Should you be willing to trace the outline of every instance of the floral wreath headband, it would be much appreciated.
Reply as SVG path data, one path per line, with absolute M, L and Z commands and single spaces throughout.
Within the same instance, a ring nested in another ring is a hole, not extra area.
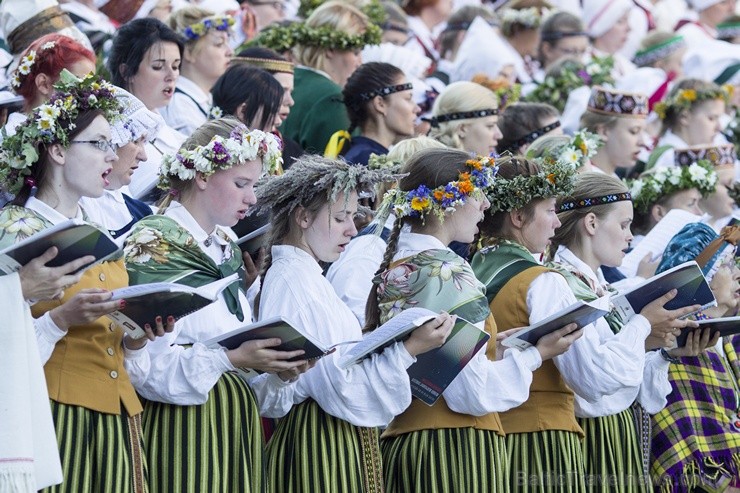
M 424 120 L 430 122 L 431 126 L 437 128 L 440 123 L 444 123 L 452 121 L 468 119 L 481 118 L 489 116 L 495 116 L 499 114 L 498 108 L 491 108 L 487 109 L 451 113 L 434 116 Z
M 528 101 L 549 103 L 562 113 L 569 94 L 574 90 L 583 86 L 613 85 L 614 81 L 612 74 L 614 59 L 610 56 L 604 57 L 594 57 L 586 64 L 574 59 L 565 60 L 557 76 L 547 75 L 542 83 L 524 99 Z
M 206 176 L 210 176 L 218 170 L 224 170 L 245 162 L 262 158 L 263 172 L 272 175 L 277 173 L 282 163 L 281 142 L 277 137 L 270 133 L 266 133 L 260 130 L 249 130 L 245 125 L 238 125 L 230 134 L 228 138 L 214 136 L 206 146 L 198 146 L 190 151 L 182 149 L 175 155 L 168 154 L 163 157 L 160 166 L 160 180 L 157 187 L 168 190 L 172 189 L 171 177 L 176 177 L 183 181 L 193 180 L 198 172 Z
M 13 89 L 20 88 L 24 81 L 25 77 L 31 73 L 33 66 L 36 61 L 38 54 L 53 49 L 56 45 L 55 41 L 50 41 L 43 44 L 40 48 L 38 53 L 34 50 L 30 50 L 28 54 L 21 59 L 19 65 L 13 72 L 10 83 Z
M 31 167 L 38 161 L 42 146 L 58 143 L 66 148 L 70 145 L 69 134 L 74 128 L 74 122 L 82 112 L 100 110 L 108 122 L 112 123 L 121 117 L 121 104 L 116 96 L 117 88 L 92 73 L 80 80 L 64 68 L 60 74 L 59 82 L 54 86 L 55 90 L 48 102 L 35 108 L 27 119 L 17 127 L 13 135 L 7 135 L 6 130 L 2 129 L 2 144 L 0 144 L 0 179 L 11 193 L 17 193 L 27 179 L 31 180 Z
M 665 120 L 669 112 L 679 112 L 683 110 L 689 110 L 694 104 L 705 101 L 719 99 L 723 100 L 726 104 L 731 100 L 734 89 L 733 85 L 722 85 L 724 86 L 704 90 L 688 89 L 680 89 L 669 98 L 656 104 L 654 108 L 660 119 Z
M 642 67 L 646 66 L 668 57 L 677 51 L 687 46 L 684 37 L 680 35 L 676 35 L 658 44 L 637 51 L 633 60 L 636 65 Z
M 389 158 L 387 154 L 383 154 L 379 155 L 374 153 L 371 153 L 368 160 L 368 169 L 379 170 L 383 169 L 390 170 L 395 173 L 399 173 L 403 163 Z
M 681 149 L 676 149 L 674 153 L 674 163 L 678 166 L 688 166 L 702 160 L 706 160 L 716 168 L 723 167 L 734 167 L 737 160 L 737 155 L 733 144 L 727 144 L 725 145 L 718 145 L 698 146 Z
M 501 20 L 502 26 L 511 26 L 515 24 L 520 24 L 528 28 L 533 29 L 539 27 L 543 19 L 550 11 L 546 9 L 541 12 L 537 7 L 530 7 L 528 8 L 517 9 L 509 8 L 503 9 L 501 13 Z
M 528 150 L 527 157 L 550 165 L 558 163 L 564 166 L 571 166 L 576 169 L 580 168 L 586 164 L 588 159 L 592 158 L 604 142 L 598 135 L 584 130 L 579 130 L 571 137 L 567 143 L 560 145 L 555 145 L 552 149 L 543 151 L 538 157 Z
M 332 49 L 346 51 L 360 49 L 368 45 L 379 45 L 382 37 L 382 31 L 376 24 L 368 24 L 364 33 L 352 35 L 340 30 L 335 29 L 329 26 L 311 27 L 302 22 L 296 22 L 285 26 L 273 26 L 264 30 L 245 46 L 260 46 L 269 48 L 279 52 L 284 52 L 298 45 L 319 47 L 327 50 Z
M 509 179 L 498 177 L 495 186 L 489 190 L 488 195 L 491 206 L 488 213 L 507 212 L 522 208 L 536 199 L 565 196 L 571 194 L 575 186 L 576 168 L 560 161 L 550 162 L 539 160 L 541 168 L 539 173 L 527 176 L 519 175 Z M 515 161 L 519 158 L 514 157 L 511 161 Z
M 485 157 L 466 160 L 466 170 L 459 173 L 457 180 L 448 183 L 432 189 L 423 184 L 410 191 L 404 191 L 397 188 L 391 189 L 384 195 L 383 200 L 377 214 L 378 221 L 385 221 L 391 212 L 398 218 L 407 217 L 420 218 L 423 222 L 431 213 L 443 222 L 446 214 L 454 212 L 458 206 L 463 205 L 469 197 L 481 199 L 485 196 L 487 190 L 493 185 L 498 168 L 493 158 Z
M 206 35 L 211 29 L 216 29 L 217 31 L 228 32 L 235 23 L 235 19 L 230 16 L 209 16 L 196 23 L 187 26 L 180 32 L 190 41 L 195 41 Z
M 644 174 L 639 178 L 628 183 L 636 211 L 645 214 L 649 212 L 651 206 L 658 202 L 661 198 L 680 191 L 696 188 L 702 196 L 706 197 L 715 191 L 718 179 L 711 162 L 702 160 L 689 166 L 675 167 L 661 167 Z

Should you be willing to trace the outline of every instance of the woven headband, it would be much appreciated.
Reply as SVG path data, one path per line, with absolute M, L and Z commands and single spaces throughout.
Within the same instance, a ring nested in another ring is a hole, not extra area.
M 440 123 L 475 118 L 479 118 L 498 115 L 498 109 L 488 108 L 490 109 L 477 110 L 444 114 L 438 116 L 434 116 L 429 119 L 428 120 L 433 127 L 438 127 Z
M 613 194 L 603 196 L 570 201 L 563 202 L 559 208 L 559 212 L 564 212 L 572 210 L 608 204 L 623 201 L 631 201 L 632 197 L 628 191 L 623 193 Z
M 234 56 L 230 59 L 232 63 L 243 63 L 251 67 L 262 69 L 271 72 L 289 73 L 294 74 L 294 64 L 285 60 L 280 60 L 263 58 L 249 57 Z
M 409 82 L 407 83 L 389 86 L 384 87 L 367 92 L 359 94 L 358 98 L 360 101 L 365 102 L 369 101 L 378 96 L 384 97 L 394 93 L 413 89 L 413 84 Z
M 663 42 L 653 46 L 637 51 L 634 57 L 634 63 L 639 66 L 646 66 L 662 59 L 666 58 L 680 49 L 686 46 L 685 40 L 681 34 L 668 39 Z
M 570 37 L 583 36 L 588 36 L 588 33 L 583 31 L 572 31 L 570 32 L 557 31 L 553 32 L 544 33 L 540 36 L 542 41 L 554 41 Z

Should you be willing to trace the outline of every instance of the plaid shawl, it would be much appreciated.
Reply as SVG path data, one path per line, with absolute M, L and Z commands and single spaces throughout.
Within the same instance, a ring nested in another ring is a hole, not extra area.
M 699 486 L 710 491 L 740 478 L 740 432 L 732 426 L 737 419 L 738 405 L 738 383 L 740 379 L 740 365 L 737 352 L 740 348 L 740 335 L 723 339 L 723 346 L 727 359 L 714 348 L 710 348 L 697 357 L 683 357 L 680 364 L 670 364 L 669 379 L 672 387 L 667 406 L 653 417 L 652 464 L 651 473 L 663 492 L 687 491 Z

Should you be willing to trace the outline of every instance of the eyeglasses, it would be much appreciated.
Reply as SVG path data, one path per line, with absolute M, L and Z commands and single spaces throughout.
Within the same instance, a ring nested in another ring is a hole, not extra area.
M 74 141 L 70 141 L 70 144 L 77 143 L 91 144 L 92 145 L 99 150 L 103 152 L 107 152 L 109 150 L 115 153 L 117 147 L 109 140 L 85 140 L 83 141 L 79 140 Z
M 254 6 L 270 6 L 276 10 L 283 12 L 286 10 L 286 6 L 284 2 L 276 1 L 251 1 L 250 4 Z

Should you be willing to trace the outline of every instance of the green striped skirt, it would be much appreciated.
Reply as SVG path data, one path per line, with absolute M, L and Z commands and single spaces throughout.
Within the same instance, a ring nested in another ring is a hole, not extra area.
M 469 427 L 423 430 L 383 439 L 381 444 L 387 493 L 431 493 L 438 492 L 479 493 L 507 492 L 509 480 L 509 470 L 504 437 L 492 431 Z
M 51 400 L 51 409 L 60 451 L 63 479 L 61 484 L 44 489 L 43 492 L 64 493 L 139 493 L 147 491 L 146 474 L 146 465 L 142 450 L 141 425 L 141 415 L 130 417 L 123 411 L 122 415 L 106 414 L 82 407 L 60 403 Z
M 244 493 L 261 492 L 263 488 L 263 443 L 261 423 L 255 397 L 249 386 L 235 373 L 225 373 L 210 392 L 206 404 L 193 406 L 180 406 L 148 401 L 144 404 L 143 429 L 149 468 L 149 485 L 151 493 L 192 492 L 237 492 Z
M 293 407 L 286 417 L 279 420 L 275 431 L 267 447 L 267 479 L 269 492 L 373 493 L 381 492 L 383 488 L 382 473 L 379 445 L 379 434 L 377 428 L 356 427 L 345 421 L 325 413 L 315 401 L 309 400 Z
M 559 430 L 548 430 L 539 432 L 507 434 L 506 441 L 510 465 L 510 486 L 507 491 L 523 493 L 534 493 L 555 492 L 572 493 L 588 491 L 584 480 L 585 470 L 580 434 Z
M 652 491 L 650 478 L 644 474 L 643 459 L 633 416 L 631 410 L 627 409 L 617 414 L 598 418 L 577 418 L 585 433 L 585 438 L 582 445 L 586 472 L 586 483 L 592 492 L 644 493 Z

